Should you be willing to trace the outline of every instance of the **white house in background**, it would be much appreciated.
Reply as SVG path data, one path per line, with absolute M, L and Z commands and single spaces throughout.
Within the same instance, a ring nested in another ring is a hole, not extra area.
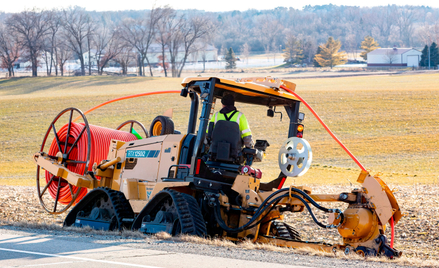
M 91 49 L 90 52 L 90 56 L 87 50 L 84 54 L 83 52 L 84 64 L 87 65 L 88 65 L 89 59 L 90 57 L 90 62 L 92 66 L 96 66 L 97 65 L 96 54 L 97 51 L 95 49 Z M 79 58 L 77 61 L 78 64 L 80 64 Z M 101 56 L 103 56 L 102 54 Z
M 392 48 L 380 48 L 370 52 L 367 55 L 367 67 L 396 66 L 418 67 L 421 57 L 422 53 L 418 50 L 413 48 L 398 48 L 394 47 Z

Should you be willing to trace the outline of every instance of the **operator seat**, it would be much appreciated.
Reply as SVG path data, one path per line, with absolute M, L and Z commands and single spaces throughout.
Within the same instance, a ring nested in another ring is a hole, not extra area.
M 212 133 L 211 139 L 210 154 L 210 160 L 215 161 L 240 164 L 241 160 L 242 141 L 238 123 L 224 120 L 221 120 L 216 123 Z

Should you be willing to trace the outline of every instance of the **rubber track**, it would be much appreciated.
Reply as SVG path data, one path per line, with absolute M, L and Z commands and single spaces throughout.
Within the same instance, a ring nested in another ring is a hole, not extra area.
M 274 220 L 273 223 L 272 223 L 277 232 L 279 237 L 289 239 L 300 241 L 301 241 L 300 234 L 291 226 L 285 223 L 280 221 Z
M 109 196 L 113 205 L 114 211 L 118 221 L 118 226 L 120 231 L 121 230 L 125 227 L 126 229 L 130 229 L 131 222 L 127 222 L 125 223 L 124 224 L 123 219 L 134 219 L 134 213 L 131 206 L 123 193 L 123 192 L 113 190 L 108 188 L 103 188 L 106 189 Z
M 180 222 L 181 228 L 181 233 L 194 235 L 201 236 L 205 236 L 207 232 L 207 229 L 202 215 L 198 204 L 194 197 L 190 195 L 173 190 L 169 189 L 166 189 L 161 191 L 150 200 L 146 206 L 142 210 L 137 217 L 137 218 L 133 223 L 132 229 L 135 230 L 140 228 L 141 222 L 143 218 L 150 213 L 156 213 L 161 210 L 161 207 L 164 201 L 169 197 L 171 198 L 176 209 L 178 218 Z
M 72 226 L 75 222 L 77 213 L 82 210 L 86 210 L 89 214 L 98 200 L 103 194 L 107 195 L 113 207 L 113 211 L 112 212 L 116 217 L 118 225 L 118 229 L 122 231 L 122 228 L 128 226 L 124 226 L 123 218 L 127 218 L 134 219 L 134 213 L 128 201 L 125 196 L 122 192 L 113 190 L 109 188 L 103 187 L 99 187 L 88 193 L 70 212 L 67 216 L 64 222 L 64 226 Z
M 202 215 L 198 204 L 195 198 L 187 194 L 172 190 L 164 190 L 169 193 L 173 200 L 176 207 L 181 227 L 181 232 L 185 234 L 190 234 L 200 236 L 205 236 L 207 233 L 207 229 Z

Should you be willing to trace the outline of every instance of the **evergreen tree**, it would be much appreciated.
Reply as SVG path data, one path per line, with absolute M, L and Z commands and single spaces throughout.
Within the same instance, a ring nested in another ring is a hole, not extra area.
M 345 52 L 343 51 L 339 52 L 339 51 L 341 47 L 341 42 L 337 40 L 334 40 L 333 37 L 329 37 L 327 42 L 323 45 L 319 46 L 321 48 L 321 52 L 317 54 L 316 54 L 314 59 L 318 62 L 319 65 L 323 67 L 330 66 L 331 68 L 336 65 L 344 64 L 347 60 L 347 56 Z
M 284 55 L 283 53 L 284 58 L 284 62 L 288 64 L 301 63 L 304 56 L 303 53 L 303 49 L 301 48 L 301 44 L 300 40 L 295 37 L 296 36 L 291 35 L 285 44 Z
M 228 69 L 235 69 L 236 67 L 236 58 L 234 52 L 232 48 L 230 48 L 227 53 L 225 57 L 226 64 L 225 68 Z
M 422 51 L 422 53 L 420 61 L 420 66 L 427 67 L 428 65 L 428 47 L 426 44 L 424 48 Z
M 313 62 L 314 67 L 322 67 L 316 60 L 314 57 Z M 316 55 L 322 53 L 322 50 L 320 46 L 317 48 L 317 50 Z
M 438 66 L 439 64 L 439 52 L 437 44 L 434 41 L 430 47 L 430 66 L 434 68 L 435 70 Z
M 379 44 L 370 36 L 366 36 L 364 40 L 364 41 L 361 42 L 361 49 L 366 50 L 359 55 L 365 60 L 367 60 L 367 53 L 368 53 L 378 48 L 380 48 Z

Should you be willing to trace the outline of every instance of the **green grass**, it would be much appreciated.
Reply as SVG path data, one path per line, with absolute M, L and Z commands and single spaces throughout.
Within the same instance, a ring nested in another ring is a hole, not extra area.
M 358 158 L 363 165 L 374 173 L 381 172 L 387 182 L 408 184 L 416 182 L 428 183 L 437 182 L 439 171 L 439 120 L 438 116 L 439 90 L 437 86 L 439 74 L 419 74 L 415 75 L 376 76 L 337 78 L 299 79 L 294 81 L 297 85 L 296 92 L 307 100 L 333 131 Z M 34 185 L 35 167 L 31 157 L 36 152 L 51 121 L 63 108 L 76 107 L 85 111 L 103 102 L 122 96 L 158 90 L 179 90 L 181 79 L 173 78 L 107 77 L 55 77 L 17 78 L 0 81 L 0 184 Z M 359 169 L 322 128 L 303 104 L 301 110 L 306 113 L 304 137 L 311 143 L 314 161 L 311 169 L 302 177 L 289 179 L 289 183 L 301 184 L 322 183 L 347 183 L 355 181 L 359 173 Z M 190 101 L 175 94 L 167 94 L 120 101 L 101 108 L 86 116 L 90 124 L 112 128 L 129 119 L 135 119 L 143 123 L 147 128 L 154 117 L 173 106 L 176 129 L 186 132 Z M 277 114 L 275 118 L 266 117 L 266 108 L 237 104 L 238 108 L 246 114 L 255 138 L 268 140 L 270 144 L 265 161 L 255 165 L 263 170 L 263 179 L 269 181 L 279 173 L 277 161 L 279 147 L 287 138 L 287 114 L 281 123 Z

